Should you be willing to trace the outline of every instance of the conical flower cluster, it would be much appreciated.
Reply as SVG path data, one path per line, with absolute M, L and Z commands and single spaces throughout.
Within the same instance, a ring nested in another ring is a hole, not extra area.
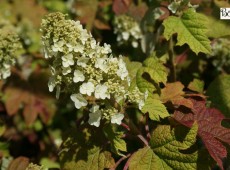
M 137 48 L 140 40 L 142 37 L 142 33 L 139 25 L 137 21 L 135 21 L 135 19 L 127 15 L 118 15 L 120 16 L 116 16 L 114 22 L 114 33 L 117 34 L 117 40 L 119 44 L 131 43 L 134 48 Z
M 67 20 L 63 14 L 59 13 L 51 13 L 43 20 L 41 29 L 43 36 L 42 36 L 44 47 L 45 57 L 51 59 L 52 63 L 51 68 L 52 72 L 52 76 L 49 81 L 48 85 L 51 92 L 56 88 L 56 95 L 58 98 L 60 91 L 64 91 L 70 94 L 70 98 L 74 103 L 76 108 L 79 109 L 86 106 L 90 107 L 89 121 L 90 125 L 99 126 L 101 119 L 109 120 L 113 123 L 120 124 L 124 116 L 117 107 L 116 109 L 111 101 L 116 101 L 117 103 L 121 103 L 125 101 L 127 97 L 127 89 L 129 85 L 129 80 L 127 68 L 121 56 L 118 58 L 112 57 L 110 45 L 106 44 L 102 46 L 97 43 L 93 37 L 83 28 L 79 21 Z
M 10 70 L 11 66 L 15 64 L 17 53 L 17 52 L 21 47 L 21 46 L 18 35 L 16 33 L 15 29 L 11 24 L 6 21 L 2 20 L 0 20 L 0 79 L 5 79 L 11 75 L 11 71 Z

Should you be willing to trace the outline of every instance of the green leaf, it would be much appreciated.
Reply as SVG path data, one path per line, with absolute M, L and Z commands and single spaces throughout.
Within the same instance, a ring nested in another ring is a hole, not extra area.
M 139 150 L 131 156 L 129 168 L 131 170 L 141 170 L 145 169 L 152 170 L 185 170 L 187 169 L 192 170 L 196 170 L 197 168 L 198 152 L 188 153 L 182 153 L 181 151 L 189 148 L 195 143 L 198 127 L 196 123 L 187 133 L 185 128 L 181 126 L 171 131 L 171 127 L 167 125 L 161 125 L 156 128 L 153 132 L 150 143 L 150 147 L 148 146 L 144 148 Z
M 157 162 L 156 157 L 157 157 L 153 151 L 148 145 L 147 147 L 140 149 L 135 153 L 132 156 L 130 160 L 129 169 L 130 170 L 158 170 L 157 167 L 161 166 L 157 164 L 159 164 L 159 162 Z
M 155 99 L 150 96 L 146 99 L 145 104 L 146 105 L 144 105 L 141 111 L 144 113 L 149 113 L 149 116 L 151 120 L 160 121 L 160 118 L 165 118 L 169 116 L 169 114 L 166 108 L 159 99 Z
M 85 157 L 87 158 L 85 159 L 76 160 L 79 158 L 77 157 L 74 159 L 77 161 L 72 160 L 71 162 L 64 162 L 64 165 L 63 170 L 83 169 L 96 170 L 103 170 L 106 168 L 110 168 L 114 165 L 114 161 L 112 157 L 111 156 L 110 152 L 106 151 L 100 151 L 102 150 L 98 147 L 94 147 L 96 148 L 89 149 L 86 153 L 85 150 L 80 150 L 77 152 L 83 152 L 78 154 L 79 157 L 82 153 L 82 158 Z M 88 155 L 85 155 L 86 154 Z
M 121 151 L 126 152 L 127 150 L 126 146 L 126 142 L 122 139 L 120 138 L 124 135 L 123 134 L 122 132 L 115 132 L 112 127 L 113 126 L 108 125 L 110 126 L 103 127 L 105 128 L 103 129 L 105 134 L 109 140 L 111 144 L 111 150 L 118 155 L 124 156 L 125 155 L 120 152 Z
M 129 74 L 130 82 L 131 82 L 129 88 L 130 91 L 134 90 L 136 87 L 136 79 L 137 71 L 140 70 L 138 69 L 142 67 L 142 63 L 134 61 L 130 61 L 129 58 L 125 57 L 122 59 L 125 61 L 127 69 Z
M 183 13 L 183 15 L 179 18 L 180 17 L 171 16 L 164 20 L 163 24 L 165 28 L 164 33 L 165 39 L 169 40 L 171 36 L 175 33 L 177 33 L 177 45 L 181 46 L 185 44 L 188 44 L 192 51 L 193 51 L 197 54 L 200 52 L 206 53 L 210 54 L 211 50 L 210 42 L 206 34 L 207 30 L 207 25 L 206 27 L 207 19 L 204 15 L 196 13 L 191 9 L 190 9 Z
M 165 83 L 166 83 L 167 79 L 167 72 L 165 67 L 162 62 L 158 59 L 155 57 L 154 56 L 147 58 L 143 63 L 143 67 L 142 67 L 137 71 L 136 80 L 137 87 L 139 88 L 141 92 L 149 91 L 150 93 L 151 94 L 159 88 L 158 86 L 160 82 Z
M 3 135 L 6 129 L 7 128 L 3 125 L 0 125 L 0 137 Z
M 222 75 L 218 77 L 217 77 L 209 86 L 207 90 L 207 96 L 209 96 L 209 98 L 208 99 L 212 101 L 212 107 L 214 107 L 220 110 L 226 117 L 230 118 L 230 85 L 229 87 L 230 81 L 230 75 Z
M 67 133 L 63 143 L 61 147 L 61 152 L 60 150 L 59 156 L 61 168 L 63 170 L 83 169 L 98 170 L 102 170 L 113 167 L 115 163 L 113 157 L 112 159 L 111 153 L 103 149 L 102 150 L 102 146 L 105 142 L 105 137 L 102 132 L 101 134 L 101 129 L 90 129 L 84 128 L 79 130 L 77 129 L 73 129 L 68 133 Z
M 202 93 L 204 88 L 204 81 L 198 79 L 194 79 L 193 81 L 189 83 L 188 87 L 189 89 L 197 92 Z
M 214 38 L 219 38 L 227 36 L 230 36 L 230 26 L 229 26 L 227 21 L 221 20 L 217 20 L 212 17 L 208 17 L 208 31 L 206 35 L 209 37 Z M 216 26 L 213 26 L 214 25 Z
M 55 162 L 52 160 L 48 158 L 42 158 L 40 162 L 40 164 L 47 168 L 60 168 L 60 165 L 56 162 Z

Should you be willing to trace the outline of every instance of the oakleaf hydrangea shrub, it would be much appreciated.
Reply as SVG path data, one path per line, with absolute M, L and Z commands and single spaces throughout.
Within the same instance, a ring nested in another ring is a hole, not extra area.
M 117 41 L 119 45 L 130 43 L 131 43 L 134 48 L 136 48 L 139 46 L 139 42 L 142 37 L 142 33 L 138 22 L 132 17 L 124 14 L 125 15 L 119 15 L 115 17 L 114 22 L 114 32 L 117 36 Z
M 77 109 L 84 107 L 89 107 L 89 124 L 99 127 L 101 120 L 107 120 L 114 124 L 120 124 L 124 116 L 122 109 L 122 105 L 127 101 L 138 104 L 140 109 L 143 107 L 144 102 L 146 95 L 140 92 L 137 87 L 133 91 L 129 92 L 128 89 L 130 85 L 130 80 L 126 65 L 121 56 L 117 58 L 112 55 L 110 45 L 106 44 L 100 45 L 82 26 L 79 21 L 76 21 L 65 19 L 66 15 L 59 13 L 51 13 L 46 16 L 41 25 L 42 39 L 44 46 L 45 57 L 51 60 L 52 63 L 50 67 L 52 75 L 49 81 L 48 86 L 51 93 L 56 87 L 56 96 L 59 97 L 61 91 L 63 91 L 69 94 Z
M 14 27 L 8 22 L 5 20 L 0 20 L 0 79 L 5 79 L 11 75 L 11 73 L 10 68 L 15 64 L 18 50 L 21 48 L 21 44 L 20 43 L 19 38 Z

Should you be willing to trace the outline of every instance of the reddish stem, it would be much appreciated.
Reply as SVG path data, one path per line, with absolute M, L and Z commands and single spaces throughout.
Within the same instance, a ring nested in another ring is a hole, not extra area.
M 124 123 L 121 123 L 121 126 L 128 130 L 129 132 L 130 130 L 130 129 L 128 125 Z
M 150 141 L 151 135 L 150 134 L 149 127 L 148 123 L 149 115 L 150 114 L 146 113 L 146 121 L 145 128 L 147 140 Z
M 108 170 L 115 170 L 121 162 L 131 156 L 130 152 L 128 155 L 127 153 L 127 155 L 122 157 L 118 160 L 114 166 L 115 167 L 113 167 Z

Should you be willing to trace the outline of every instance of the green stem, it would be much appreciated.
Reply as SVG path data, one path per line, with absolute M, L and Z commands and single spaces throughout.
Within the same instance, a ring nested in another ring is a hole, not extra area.
M 169 57 L 170 71 L 171 72 L 170 79 L 171 82 L 175 82 L 177 78 L 176 77 L 176 65 L 174 59 L 174 53 L 173 46 L 174 48 L 173 43 L 173 38 L 171 37 L 169 41 L 169 46 L 168 53 Z

